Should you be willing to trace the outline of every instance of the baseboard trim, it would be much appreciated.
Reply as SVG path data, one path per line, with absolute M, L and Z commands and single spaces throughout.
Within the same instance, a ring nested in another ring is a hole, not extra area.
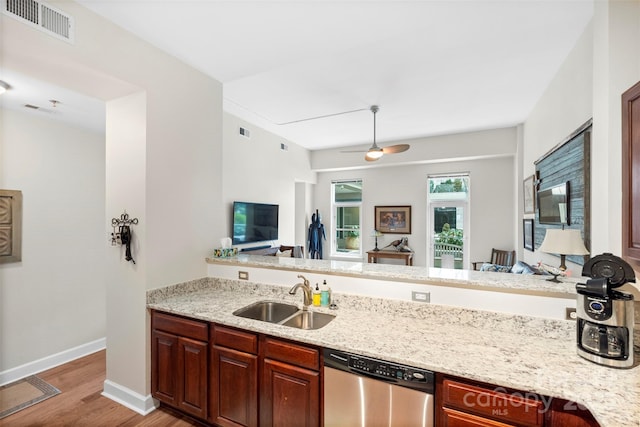
M 140 394 L 128 388 L 113 382 L 109 380 L 105 380 L 102 395 L 144 416 L 156 409 L 160 405 L 150 395 L 146 396 Z
M 99 351 L 106 348 L 106 338 L 100 338 L 100 339 L 42 358 L 5 371 L 0 372 L 0 386 L 13 382 L 31 375 L 33 375 Z

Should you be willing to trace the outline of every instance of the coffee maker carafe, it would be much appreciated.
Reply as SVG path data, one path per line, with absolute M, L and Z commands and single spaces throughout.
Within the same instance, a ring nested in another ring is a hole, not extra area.
M 608 366 L 624 368 L 634 366 L 634 348 L 633 344 L 634 324 L 634 299 L 632 294 L 614 289 L 628 282 L 635 282 L 634 272 L 630 265 L 620 258 L 608 253 L 604 253 L 589 260 L 583 267 L 582 275 L 592 277 L 585 283 L 576 284 L 577 296 L 577 353 L 581 356 L 596 363 Z

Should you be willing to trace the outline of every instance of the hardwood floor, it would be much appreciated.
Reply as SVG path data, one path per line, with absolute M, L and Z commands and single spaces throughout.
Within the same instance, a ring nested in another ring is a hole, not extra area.
M 0 420 L 0 426 L 12 427 L 91 426 L 120 426 L 125 427 L 140 426 L 181 427 L 202 425 L 195 421 L 164 408 L 157 409 L 145 417 L 101 395 L 106 373 L 105 350 L 93 354 L 38 374 L 38 376 L 60 390 L 60 394 Z

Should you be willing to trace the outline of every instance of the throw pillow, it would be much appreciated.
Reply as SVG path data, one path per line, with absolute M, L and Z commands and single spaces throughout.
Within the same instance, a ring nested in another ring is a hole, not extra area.
M 510 266 L 505 266 L 494 264 L 487 263 L 483 263 L 482 267 L 481 265 L 480 271 L 501 272 L 508 272 L 512 271 Z
M 529 265 L 526 263 L 522 261 L 517 261 L 511 269 L 511 273 L 518 274 L 530 275 L 534 275 L 535 273 L 534 269 Z

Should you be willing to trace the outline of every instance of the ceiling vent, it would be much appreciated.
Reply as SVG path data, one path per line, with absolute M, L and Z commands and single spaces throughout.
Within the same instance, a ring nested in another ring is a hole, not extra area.
M 29 25 L 65 41 L 73 43 L 74 39 L 74 24 L 73 17 L 42 2 L 31 0 L 1 0 L 3 13 L 19 20 Z

